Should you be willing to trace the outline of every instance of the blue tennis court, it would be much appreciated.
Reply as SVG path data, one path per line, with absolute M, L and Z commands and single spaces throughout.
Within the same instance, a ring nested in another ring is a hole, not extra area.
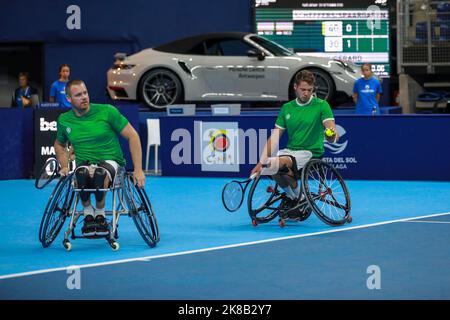
M 62 233 L 49 248 L 43 249 L 38 240 L 38 229 L 43 209 L 51 192 L 51 187 L 38 191 L 31 180 L 0 181 L 0 190 L 3 195 L 0 207 L 0 299 L 275 299 L 450 299 L 450 250 L 446 247 L 450 239 L 450 182 L 347 181 L 352 200 L 353 223 L 337 228 L 329 227 L 314 216 L 303 222 L 289 222 L 285 228 L 280 228 L 276 221 L 252 227 L 244 205 L 237 213 L 228 213 L 223 209 L 220 197 L 221 188 L 230 179 L 220 178 L 186 178 L 148 177 L 146 188 L 156 212 L 161 233 L 161 239 L 156 248 L 150 249 L 142 240 L 130 218 L 122 217 L 120 221 L 120 251 L 114 253 L 104 240 L 74 240 L 72 252 L 66 252 L 62 245 Z M 75 269 L 79 272 L 79 289 L 69 289 L 67 284 Z M 376 288 L 369 289 L 375 267 L 376 271 Z

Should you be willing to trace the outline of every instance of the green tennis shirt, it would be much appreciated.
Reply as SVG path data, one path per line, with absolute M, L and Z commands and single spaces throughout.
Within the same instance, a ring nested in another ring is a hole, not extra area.
M 324 129 L 323 122 L 327 120 L 335 120 L 330 106 L 327 101 L 314 97 L 308 105 L 302 106 L 298 104 L 296 99 L 284 104 L 281 109 L 275 124 L 279 128 L 288 130 L 288 143 L 287 148 L 291 150 L 307 150 L 311 151 L 314 157 L 321 157 L 324 152 Z
M 60 115 L 57 122 L 57 139 L 60 143 L 65 144 L 69 141 L 73 146 L 75 153 L 77 165 L 85 161 L 92 163 L 97 163 L 102 160 L 114 160 L 121 166 L 125 166 L 125 159 L 119 141 L 118 136 L 128 123 L 128 121 L 114 106 L 107 104 L 90 104 L 90 110 L 84 115 L 79 117 L 71 110 Z

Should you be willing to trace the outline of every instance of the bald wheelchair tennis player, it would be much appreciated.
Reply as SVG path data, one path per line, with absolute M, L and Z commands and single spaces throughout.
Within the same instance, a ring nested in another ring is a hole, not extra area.
M 68 82 L 65 89 L 67 97 L 71 104 L 71 110 L 60 115 L 57 122 L 57 137 L 54 144 L 56 155 L 61 167 L 60 172 L 61 176 L 67 176 L 69 172 L 69 160 L 67 156 L 66 146 L 69 142 L 73 147 L 77 166 L 74 173 L 78 189 L 105 189 L 109 187 L 119 168 L 125 166 L 125 159 L 119 141 L 119 135 L 128 140 L 134 169 L 133 174 L 134 183 L 141 187 L 145 185 L 145 177 L 142 167 L 142 152 L 140 139 L 138 133 L 123 115 L 113 105 L 90 103 L 89 95 L 85 83 L 81 80 L 73 80 Z M 83 207 L 84 223 L 82 230 L 84 236 L 101 236 L 109 234 L 105 213 L 105 191 L 81 191 L 80 196 Z M 93 192 L 95 197 L 95 208 L 91 203 L 91 196 Z

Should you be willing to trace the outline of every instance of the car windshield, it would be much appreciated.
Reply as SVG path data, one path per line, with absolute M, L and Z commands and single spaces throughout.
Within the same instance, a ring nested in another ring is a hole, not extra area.
M 263 47 L 274 55 L 277 56 L 289 56 L 294 55 L 294 53 L 281 45 L 274 42 L 258 36 L 251 36 L 250 39 L 259 45 Z

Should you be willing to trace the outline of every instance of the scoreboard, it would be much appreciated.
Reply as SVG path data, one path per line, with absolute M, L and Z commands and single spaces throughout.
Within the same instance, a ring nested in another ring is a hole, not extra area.
M 357 64 L 371 63 L 375 74 L 380 77 L 389 77 L 390 73 L 389 22 L 389 13 L 387 0 L 345 0 L 341 1 L 329 0 L 254 0 L 254 21 L 256 28 L 256 33 L 280 44 L 296 52 L 300 55 L 312 55 L 344 60 L 350 60 Z

